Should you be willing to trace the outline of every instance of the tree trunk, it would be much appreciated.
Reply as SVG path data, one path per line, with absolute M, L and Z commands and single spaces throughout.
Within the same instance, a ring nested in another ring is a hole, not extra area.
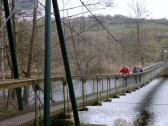
M 2 31 L 0 31 L 0 36 L 1 50 L 1 70 L 2 76 L 2 80 L 4 80 L 4 51 L 3 40 L 2 35 L 3 37 Z M 0 28 L 2 24 L 2 13 L 1 2 L 0 4 Z
M 71 37 L 74 51 L 75 58 L 77 63 L 78 69 L 80 75 L 83 75 L 84 70 L 83 72 L 83 67 L 82 67 L 80 59 L 78 55 L 78 53 L 76 47 L 75 41 L 73 36 L 73 32 L 71 28 L 72 27 L 69 19 L 69 25 L 71 26 L 70 29 Z M 68 15 L 68 12 L 67 13 Z
M 141 24 L 140 19 L 137 19 L 136 25 L 137 29 L 137 41 L 139 48 L 138 52 L 139 50 L 140 61 L 142 66 L 144 66 L 144 61 L 143 54 L 142 51 L 143 53 L 142 49 L 142 45 L 140 39 L 141 35 L 140 37 L 140 22 Z
M 37 13 L 37 9 L 34 9 L 33 16 L 33 23 L 32 32 L 30 44 L 29 55 L 28 63 L 27 70 L 27 77 L 26 75 L 27 78 L 31 77 L 32 73 L 33 60 L 33 56 L 34 50 L 33 52 L 34 48 L 35 39 L 36 31 L 36 21 Z
M 30 43 L 29 54 L 28 61 L 27 72 L 25 74 L 26 78 L 30 78 L 32 74 L 33 59 L 33 55 L 34 51 L 33 53 L 34 49 L 35 38 L 36 32 L 36 21 L 37 13 L 37 9 L 34 9 L 33 14 L 33 22 L 32 33 Z M 23 96 L 25 105 L 25 109 L 28 111 L 29 110 L 28 105 L 29 91 L 29 87 L 24 87 L 24 95 Z
M 12 16 L 12 24 L 13 28 L 12 26 L 13 32 L 13 38 L 16 43 L 16 22 L 15 18 L 16 20 L 15 15 L 15 11 Z M 12 0 L 12 9 L 14 12 L 15 4 L 15 0 Z
M 73 33 L 71 29 L 70 31 L 71 31 L 72 44 L 73 44 L 74 53 L 77 64 L 78 68 L 78 70 L 81 76 L 83 73 L 83 71 L 81 63 L 79 58 L 78 55 L 75 42 L 73 37 Z

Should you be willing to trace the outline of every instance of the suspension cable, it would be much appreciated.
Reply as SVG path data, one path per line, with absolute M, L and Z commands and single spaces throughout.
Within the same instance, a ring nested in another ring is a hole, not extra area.
M 84 7 L 85 5 L 85 7 L 95 19 L 105 30 L 116 42 L 120 44 L 120 46 L 124 47 L 121 43 L 122 43 L 122 41 L 117 39 L 105 26 L 100 20 L 99 22 L 99 20 L 91 11 L 84 3 L 84 2 L 80 0 L 81 3 Z M 127 49 L 126 49 L 129 54 L 131 54 L 131 57 L 132 55 L 135 59 L 135 56 Z M 125 48 L 126 48 L 127 47 L 125 47 Z

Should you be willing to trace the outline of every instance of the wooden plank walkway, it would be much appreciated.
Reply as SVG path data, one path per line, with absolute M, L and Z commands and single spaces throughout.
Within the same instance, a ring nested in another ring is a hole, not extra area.
M 32 126 L 34 121 L 35 117 L 35 112 L 28 112 L 28 113 L 17 115 L 13 117 L 11 117 L 7 119 L 0 121 L 0 126 L 19 126 L 27 124 L 27 123 L 32 124 L 31 126 Z M 0 89 L 21 87 L 33 84 L 35 85 L 38 84 L 44 80 L 42 79 L 29 79 L 27 80 L 13 80 L 4 82 L 0 82 Z M 118 90 L 118 91 L 115 89 L 110 89 L 109 92 L 107 90 L 101 92 L 101 98 L 100 97 L 100 91 L 98 95 L 100 99 L 105 99 L 109 98 L 108 97 L 108 92 L 110 97 L 111 96 L 114 95 L 114 94 L 119 92 L 120 93 L 124 93 L 127 89 L 126 85 L 118 85 L 121 86 Z M 144 77 L 142 78 L 143 82 L 144 83 L 148 82 L 151 79 L 157 75 L 161 69 L 158 70 L 158 72 L 156 68 L 151 68 L 151 70 L 147 70 L 146 72 L 142 72 L 144 73 Z M 60 115 L 64 113 L 64 104 L 62 103 L 60 103 L 54 106 L 51 106 L 51 116 Z M 85 103 L 86 106 L 91 105 L 93 105 L 95 102 L 99 102 L 97 100 L 97 93 L 94 93 L 94 94 L 87 96 L 87 100 Z M 84 107 L 83 104 L 83 98 L 78 98 L 77 101 L 78 108 L 80 108 Z M 129 88 L 129 89 L 138 88 L 135 86 L 141 86 L 138 84 L 139 85 L 132 84 L 130 81 Z M 132 80 L 134 80 L 134 76 L 132 73 L 132 75 L 128 77 L 131 78 L 132 76 Z M 103 76 L 100 78 L 107 78 L 107 76 Z M 57 80 L 57 79 L 59 80 L 63 78 L 54 78 Z M 76 78 L 80 79 L 83 77 L 78 77 Z M 67 104 L 66 110 L 68 109 L 68 105 Z M 43 113 L 43 110 L 41 110 L 41 113 Z M 69 107 L 71 110 L 71 105 Z M 122 75 L 118 75 L 121 76 L 122 78 Z M 91 79 L 93 78 L 91 77 L 90 77 Z M 126 87 L 121 87 L 124 86 Z M 96 76 L 95 78 L 97 78 Z
M 29 124 L 31 123 L 32 125 L 35 118 L 35 112 L 29 112 L 29 113 L 18 115 L 14 117 L 13 117 L 0 121 L 0 126 L 14 126 L 25 125 L 29 123 Z M 62 103 L 51 107 L 51 116 L 55 116 L 56 115 L 58 116 L 64 113 L 64 104 Z M 92 105 L 96 103 L 97 101 L 97 94 L 93 94 L 95 95 L 91 95 L 87 97 L 87 100 L 86 105 L 89 106 L 87 105 Z M 77 100 L 78 108 L 82 108 L 84 107 L 83 104 L 83 100 L 82 98 Z M 101 93 L 101 98 L 99 99 L 103 98 L 101 99 L 107 99 L 107 91 L 103 91 L 105 92 Z M 108 94 L 112 96 L 115 93 L 113 89 L 113 93 L 111 90 L 110 92 L 112 93 Z M 71 105 L 69 106 L 70 108 L 71 111 Z M 43 113 L 42 110 L 41 113 Z M 67 108 L 68 110 L 68 105 Z

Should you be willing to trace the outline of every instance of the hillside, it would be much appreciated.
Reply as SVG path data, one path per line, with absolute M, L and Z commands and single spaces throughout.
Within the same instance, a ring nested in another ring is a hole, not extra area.
M 168 45 L 168 38 L 158 39 L 158 36 L 164 36 L 168 35 L 168 20 L 164 19 L 151 20 L 147 19 L 143 19 L 140 30 L 141 44 L 141 51 L 136 39 L 136 27 L 134 21 L 136 20 L 120 15 L 116 15 L 114 16 L 97 16 L 98 20 L 107 28 L 105 30 L 92 16 L 84 17 L 80 17 L 63 20 L 64 21 L 63 26 L 65 37 L 71 68 L 73 74 L 80 74 L 79 67 L 87 74 L 106 73 L 113 73 L 118 72 L 119 68 L 124 64 L 126 64 L 132 68 L 135 64 L 140 64 L 140 55 L 144 55 L 144 60 L 146 64 L 160 60 L 160 47 Z M 21 20 L 17 22 L 17 26 L 16 41 L 19 68 L 21 76 L 24 76 L 23 71 L 26 71 L 27 63 L 31 37 L 31 31 L 32 21 Z M 37 72 L 41 74 L 44 72 L 43 65 L 44 67 L 44 26 L 44 19 L 40 19 L 37 23 L 37 28 L 36 41 L 34 47 L 34 56 L 33 75 Z M 64 69 L 59 43 L 55 22 L 53 22 L 52 25 L 52 73 L 64 74 Z M 8 63 L 5 63 L 6 71 L 9 71 Z M 113 39 L 111 35 L 114 35 L 119 42 L 117 42 Z M 106 33 L 108 29 L 110 33 Z

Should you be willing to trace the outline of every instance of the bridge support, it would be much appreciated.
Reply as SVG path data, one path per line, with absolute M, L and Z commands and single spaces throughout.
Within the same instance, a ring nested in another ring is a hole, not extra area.
M 107 77 L 107 99 L 109 99 L 109 91 L 110 81 L 109 77 Z
M 35 99 L 35 126 L 39 126 L 39 115 L 38 117 L 39 112 L 38 101 L 37 96 L 37 92 L 39 88 L 39 85 L 35 85 L 34 89 Z
M 107 90 L 107 96 L 105 102 L 111 102 L 110 95 L 110 79 L 108 75 L 107 77 L 107 87 L 106 92 Z
M 80 122 L 78 113 L 77 109 L 76 98 L 75 96 L 73 84 L 71 74 L 69 63 L 68 57 L 67 54 L 65 42 L 62 28 L 60 16 L 59 9 L 58 5 L 57 0 L 52 0 L 53 6 L 55 17 L 58 33 L 60 42 L 61 50 L 63 58 L 64 66 L 65 66 L 66 76 L 69 88 L 69 92 L 71 100 L 72 107 L 73 111 L 74 118 L 76 126 L 80 126 Z
M 67 84 L 66 80 L 63 79 L 62 82 L 63 80 L 63 90 L 64 104 L 64 115 L 67 116 L 67 87 L 66 89 Z
M 97 84 L 97 105 L 99 102 L 99 81 L 97 77 L 96 76 Z
M 97 103 L 95 103 L 99 106 L 103 105 L 101 103 L 101 101 L 99 95 L 100 95 L 99 90 L 99 79 L 96 75 L 97 87 L 97 92 L 96 90 L 97 98 Z
M 45 53 L 44 70 L 44 116 L 43 125 L 46 126 L 50 126 L 50 104 L 51 88 L 51 0 L 46 0 L 45 7 Z
M 15 79 L 19 78 L 18 66 L 17 61 L 16 52 L 15 48 L 16 48 L 15 46 L 15 42 L 13 37 L 12 28 L 11 21 L 9 17 L 10 16 L 9 7 L 8 0 L 3 0 L 5 13 L 6 20 L 8 19 L 7 23 L 6 21 L 7 28 L 8 38 L 10 47 L 10 51 L 12 63 L 12 73 L 14 74 L 14 78 L 17 78 Z M 16 88 L 16 90 L 18 105 L 19 111 L 22 111 L 23 109 L 23 105 L 22 92 L 21 88 Z
M 88 108 L 86 106 L 87 102 L 87 98 L 85 97 L 87 97 L 86 90 L 86 81 L 83 77 L 82 75 L 81 79 L 82 85 L 82 93 L 83 101 L 83 105 L 82 109 L 79 110 L 82 111 L 88 111 Z
M 82 77 L 82 90 L 83 102 L 83 107 L 86 108 L 86 100 L 85 87 L 85 82 L 86 82 Z
M 119 80 L 116 74 L 115 76 L 114 84 L 115 88 L 114 86 L 115 90 L 115 95 L 111 98 L 119 98 L 119 93 L 120 95 L 118 83 Z

